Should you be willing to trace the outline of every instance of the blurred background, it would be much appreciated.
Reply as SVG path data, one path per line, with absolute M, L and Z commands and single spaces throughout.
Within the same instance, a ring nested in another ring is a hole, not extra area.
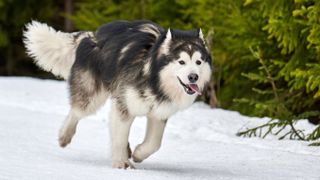
M 266 127 L 281 126 L 292 126 L 293 132 L 299 140 L 313 140 L 320 137 L 320 126 L 312 133 L 306 135 L 293 128 L 293 124 L 300 119 L 307 119 L 314 124 L 319 124 L 320 116 L 319 110 L 320 104 L 320 1 L 316 0 L 197 0 L 190 1 L 186 0 L 97 0 L 93 1 L 89 0 L 0 0 L 0 76 L 28 76 L 55 79 L 52 75 L 37 68 L 26 54 L 22 42 L 22 33 L 25 24 L 33 20 L 45 22 L 56 29 L 69 32 L 83 30 L 94 30 L 102 24 L 121 19 L 125 20 L 146 19 L 151 20 L 166 28 L 191 29 L 202 28 L 214 57 L 213 65 L 214 69 L 212 81 L 203 100 L 212 106 L 238 111 L 243 114 L 253 116 L 266 116 L 281 120 L 274 124 L 269 123 Z

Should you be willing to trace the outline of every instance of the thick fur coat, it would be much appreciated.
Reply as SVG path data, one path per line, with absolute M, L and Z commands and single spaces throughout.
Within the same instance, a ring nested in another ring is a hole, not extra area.
M 187 31 L 165 29 L 150 21 L 115 21 L 102 26 L 95 32 L 84 32 L 66 33 L 55 30 L 45 24 L 34 21 L 26 25 L 24 33 L 24 41 L 28 54 L 35 59 L 35 63 L 42 68 L 69 81 L 70 97 L 70 111 L 60 130 L 59 137 L 60 146 L 64 147 L 70 143 L 75 132 L 79 120 L 93 113 L 103 105 L 109 97 L 112 101 L 112 108 L 110 116 L 110 129 L 112 141 L 112 166 L 116 168 L 134 167 L 129 160 L 132 156 L 134 162 L 141 162 L 160 148 L 165 125 L 169 117 L 176 112 L 190 106 L 209 81 L 211 76 L 211 57 L 205 44 L 201 30 Z M 131 124 L 136 116 L 147 116 L 148 120 L 146 136 L 143 142 L 135 148 L 132 154 L 128 139 Z

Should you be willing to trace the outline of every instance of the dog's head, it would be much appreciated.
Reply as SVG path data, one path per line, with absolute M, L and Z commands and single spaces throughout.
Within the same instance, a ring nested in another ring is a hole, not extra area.
M 157 57 L 158 55 L 157 61 L 162 64 L 160 72 L 160 85 L 165 93 L 169 95 L 172 98 L 176 97 L 181 98 L 186 96 L 194 98 L 198 95 L 200 95 L 206 83 L 208 83 L 210 79 L 211 75 L 211 57 L 207 47 L 206 47 L 202 32 L 201 30 L 195 31 L 188 31 L 172 30 L 168 29 L 166 33 L 162 40 L 158 50 Z

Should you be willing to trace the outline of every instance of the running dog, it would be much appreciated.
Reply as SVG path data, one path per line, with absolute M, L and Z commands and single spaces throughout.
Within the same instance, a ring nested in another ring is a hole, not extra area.
M 59 143 L 61 147 L 67 146 L 71 141 L 75 133 L 79 120 L 96 112 L 106 101 L 109 97 L 112 101 L 112 107 L 110 115 L 110 127 L 112 142 L 112 167 L 121 169 L 134 168 L 129 160 L 132 156 L 133 162 L 141 162 L 159 149 L 160 147 L 167 119 L 176 112 L 187 108 L 192 104 L 210 80 L 212 68 L 210 54 L 205 42 L 201 29 L 188 31 L 165 29 L 150 21 L 139 20 L 130 22 L 126 21 L 116 21 L 103 25 L 94 32 L 86 31 L 82 32 L 68 33 L 57 31 L 45 24 L 34 21 L 26 25 L 24 33 L 24 41 L 28 56 L 32 57 L 37 65 L 41 68 L 67 80 L 69 84 L 70 98 L 70 110 L 59 132 Z M 131 124 L 136 116 L 147 116 L 147 129 L 144 141 L 136 147 L 132 154 L 128 141 L 128 138 Z

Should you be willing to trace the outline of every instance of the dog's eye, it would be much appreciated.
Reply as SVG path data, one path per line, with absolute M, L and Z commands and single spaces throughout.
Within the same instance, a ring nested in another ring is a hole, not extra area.
M 178 61 L 180 65 L 184 65 L 186 63 L 182 60 Z
M 199 60 L 197 60 L 196 63 L 197 65 L 201 65 L 202 62 Z

